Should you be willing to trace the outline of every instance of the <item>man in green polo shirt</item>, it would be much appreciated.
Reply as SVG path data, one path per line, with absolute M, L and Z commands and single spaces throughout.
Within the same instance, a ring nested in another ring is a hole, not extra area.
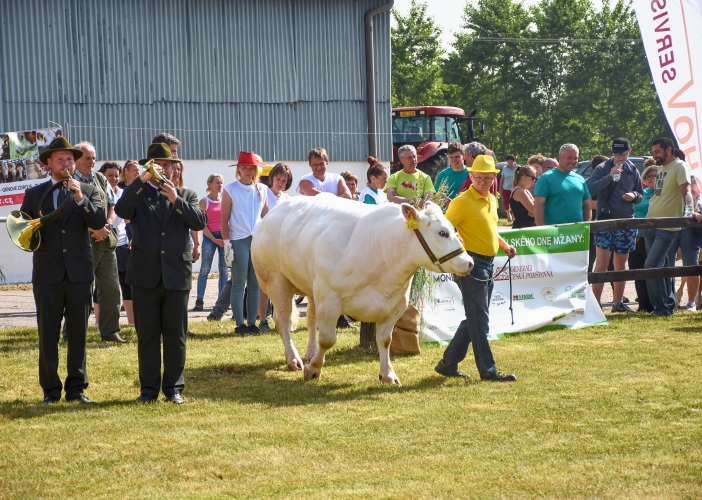
M 470 188 L 457 196 L 450 204 L 445 217 L 454 225 L 463 241 L 466 250 L 474 260 L 474 267 L 470 274 L 462 277 L 454 277 L 462 293 L 466 319 L 461 322 L 453 338 L 445 350 L 443 357 L 435 367 L 435 371 L 443 376 L 468 378 L 469 376 L 459 371 L 458 365 L 466 356 L 469 345 L 473 342 L 473 351 L 481 380 L 505 382 L 516 381 L 516 375 L 500 373 L 497 369 L 487 338 L 489 331 L 489 303 L 493 289 L 493 260 L 499 248 L 503 249 L 510 259 L 516 255 L 516 249 L 508 244 L 497 232 L 497 224 L 498 220 L 496 199 L 489 191 L 498 171 L 491 156 L 479 155 L 468 170 L 472 181 Z
M 403 145 L 398 150 L 398 157 L 404 168 L 396 172 L 389 177 L 385 190 L 387 194 L 388 201 L 399 204 L 412 202 L 412 198 L 416 196 L 420 198 L 420 206 L 423 206 L 424 202 L 431 197 L 435 190 L 430 177 L 425 173 L 417 169 L 417 153 L 415 148 L 411 145 Z

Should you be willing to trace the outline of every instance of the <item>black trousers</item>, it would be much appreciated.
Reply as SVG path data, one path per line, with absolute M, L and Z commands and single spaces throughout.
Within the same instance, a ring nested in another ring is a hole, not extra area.
M 87 328 L 91 307 L 91 282 L 71 283 L 65 276 L 62 282 L 56 285 L 33 283 L 33 292 L 36 306 L 39 337 L 39 380 L 45 396 L 61 398 L 62 384 L 58 374 L 58 346 L 64 310 L 66 315 L 67 351 L 67 377 L 63 386 L 67 398 L 76 398 L 89 386 L 86 370 L 86 344 Z
M 187 311 L 189 290 L 167 290 L 161 281 L 158 286 L 152 289 L 133 286 L 132 291 L 135 325 L 138 338 L 138 357 L 141 394 L 156 398 L 161 388 L 166 396 L 182 392 L 185 384 L 183 374 L 186 356 Z M 161 339 L 163 339 L 163 377 L 161 380 Z
M 647 257 L 647 253 L 643 236 L 639 236 L 637 239 L 636 247 L 634 251 L 629 254 L 628 261 L 629 269 L 643 269 Z M 639 307 L 637 310 L 651 312 L 653 311 L 653 307 L 650 301 L 647 287 L 646 280 L 635 280 L 635 286 L 637 294 Z

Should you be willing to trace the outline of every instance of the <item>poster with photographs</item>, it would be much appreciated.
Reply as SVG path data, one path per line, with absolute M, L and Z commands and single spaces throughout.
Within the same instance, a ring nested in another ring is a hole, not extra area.
M 16 205 L 21 203 L 26 189 L 45 181 L 48 177 L 48 168 L 39 161 L 39 155 L 55 138 L 62 135 L 62 129 L 58 127 L 25 131 L 0 133 L 0 206 Z

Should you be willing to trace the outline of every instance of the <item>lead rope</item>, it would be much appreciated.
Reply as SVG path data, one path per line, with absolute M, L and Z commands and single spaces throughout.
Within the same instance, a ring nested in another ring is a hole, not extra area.
M 510 296 L 510 304 L 509 308 L 511 315 L 511 324 L 514 325 L 513 304 L 512 274 L 511 269 L 511 259 L 508 257 L 507 263 L 495 274 L 491 277 L 485 280 L 476 278 L 469 274 L 470 277 L 475 280 L 481 282 L 486 282 L 494 281 L 496 277 L 503 273 L 506 268 L 508 269 L 509 288 Z
M 508 255 L 508 271 L 509 279 L 510 301 L 510 307 L 509 307 L 511 315 L 511 324 L 514 325 L 513 304 L 512 282 L 511 264 L 511 260 Z

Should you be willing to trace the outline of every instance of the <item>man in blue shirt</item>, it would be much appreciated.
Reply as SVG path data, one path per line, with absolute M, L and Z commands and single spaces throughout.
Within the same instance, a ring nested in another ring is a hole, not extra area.
M 449 166 L 441 171 L 436 178 L 435 187 L 438 191 L 442 184 L 445 183 L 448 189 L 446 195 L 450 200 L 456 197 L 462 184 L 464 183 L 468 176 L 468 171 L 465 166 L 463 159 L 462 146 L 459 142 L 455 142 L 448 145 L 448 154 Z
M 579 150 L 575 144 L 565 144 L 559 149 L 558 166 L 542 174 L 537 181 L 534 194 L 535 220 L 537 226 L 590 221 L 592 216 L 589 190 L 583 177 L 573 171 L 578 166 Z

